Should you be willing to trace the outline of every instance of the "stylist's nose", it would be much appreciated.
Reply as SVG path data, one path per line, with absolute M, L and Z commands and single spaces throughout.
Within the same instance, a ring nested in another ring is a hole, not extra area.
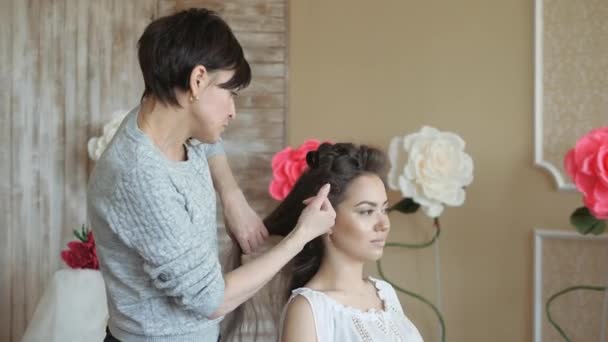
M 231 101 L 229 109 L 229 119 L 235 119 L 236 117 L 236 108 L 234 98 L 232 98 Z

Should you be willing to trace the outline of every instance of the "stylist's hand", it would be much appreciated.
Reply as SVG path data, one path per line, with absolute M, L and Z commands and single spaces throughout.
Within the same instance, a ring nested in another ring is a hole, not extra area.
M 225 221 L 228 229 L 228 233 L 240 246 L 244 254 L 249 254 L 256 251 L 263 243 L 268 236 L 268 232 L 262 221 L 254 210 L 249 205 L 241 191 L 229 195 L 223 204 Z
M 307 201 L 309 203 L 302 212 L 300 216 L 294 232 L 302 238 L 305 243 L 321 235 L 329 232 L 335 223 L 336 214 L 327 196 L 330 190 L 330 185 L 326 183 L 319 191 L 315 197 Z

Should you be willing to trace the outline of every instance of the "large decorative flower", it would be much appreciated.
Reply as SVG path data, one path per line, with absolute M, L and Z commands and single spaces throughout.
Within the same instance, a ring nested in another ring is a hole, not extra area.
M 317 150 L 321 143 L 317 140 L 311 139 L 306 141 L 295 150 L 289 146 L 275 154 L 271 162 L 273 177 L 269 187 L 269 192 L 272 198 L 279 200 L 283 200 L 291 190 L 298 179 L 307 168 L 306 155 L 309 151 Z
M 595 129 L 591 131 L 579 139 L 574 148 L 570 149 L 566 155 L 564 162 L 566 171 L 572 179 L 578 190 L 583 194 L 585 207 L 598 219 L 608 219 L 608 126 Z
M 94 161 L 98 160 L 101 155 L 105 149 L 112 139 L 123 120 L 129 111 L 125 110 L 119 110 L 112 113 L 112 117 L 110 121 L 103 126 L 103 132 L 101 136 L 89 139 L 87 146 L 89 157 Z
M 572 179 L 576 187 L 583 195 L 584 206 L 575 209 L 570 217 L 570 221 L 576 228 L 578 232 L 584 235 L 590 234 L 599 235 L 604 233 L 607 224 L 608 214 L 608 126 L 592 130 L 578 140 L 573 148 L 569 150 L 564 158 L 564 166 L 568 174 Z M 606 292 L 608 287 L 593 285 L 574 285 L 561 290 L 550 296 L 545 305 L 545 312 L 548 321 L 566 341 L 570 341 L 570 339 L 551 314 L 550 308 L 552 303 L 560 297 L 571 292 L 580 290 Z
M 61 258 L 70 268 L 79 269 L 99 269 L 99 263 L 96 251 L 95 242 L 92 231 L 88 230 L 83 226 L 80 231 L 76 230 L 75 229 L 74 234 L 78 239 L 78 241 L 72 241 L 67 244 L 68 249 L 61 252 Z
M 438 217 L 444 209 L 444 205 L 453 206 L 459 206 L 463 204 L 465 199 L 464 187 L 470 184 L 473 179 L 473 162 L 471 157 L 464 152 L 465 142 L 456 134 L 449 132 L 442 132 L 434 128 L 425 126 L 418 132 L 401 137 L 394 137 L 391 141 L 389 148 L 389 158 L 391 162 L 391 167 L 388 178 L 388 186 L 394 190 L 400 190 L 403 196 L 411 199 L 422 207 L 427 216 Z

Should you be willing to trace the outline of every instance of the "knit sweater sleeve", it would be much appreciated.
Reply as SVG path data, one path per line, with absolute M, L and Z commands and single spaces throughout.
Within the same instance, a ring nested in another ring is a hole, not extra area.
M 207 317 L 211 315 L 222 303 L 224 291 L 224 282 L 217 254 L 217 246 L 211 246 L 213 239 L 206 239 L 192 222 L 189 213 L 186 209 L 186 201 L 173 184 L 169 176 L 163 173 L 161 169 L 150 167 L 139 167 L 129 172 L 128 176 L 123 178 L 114 190 L 112 198 L 113 204 L 107 214 L 108 223 L 123 242 L 138 253 L 144 261 L 143 269 L 150 277 L 152 285 L 186 308 Z

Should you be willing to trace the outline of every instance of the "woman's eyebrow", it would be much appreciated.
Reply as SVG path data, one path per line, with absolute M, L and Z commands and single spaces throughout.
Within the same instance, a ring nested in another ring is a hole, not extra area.
M 373 207 L 377 207 L 378 205 L 377 203 L 369 201 L 365 201 L 365 200 L 356 204 L 355 207 L 366 204 L 371 206 Z M 388 200 L 384 202 L 383 205 L 386 205 L 388 202 Z

